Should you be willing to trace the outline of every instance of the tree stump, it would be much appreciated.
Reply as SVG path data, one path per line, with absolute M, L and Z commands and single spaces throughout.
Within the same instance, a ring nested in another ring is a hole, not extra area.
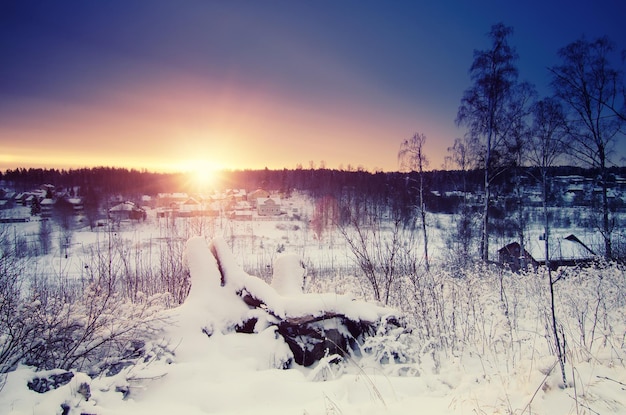
M 302 261 L 295 255 L 285 255 L 278 257 L 274 266 L 274 277 L 270 286 L 258 277 L 246 274 L 237 264 L 224 239 L 216 238 L 208 246 L 204 238 L 191 238 L 187 245 L 186 252 L 192 283 L 189 299 L 195 302 L 202 301 L 206 304 L 201 309 L 217 315 L 213 319 L 213 331 L 251 333 L 256 333 L 273 326 L 290 348 L 295 363 L 308 367 L 326 356 L 335 354 L 345 356 L 354 352 L 367 336 L 374 335 L 380 324 L 399 324 L 394 310 L 374 304 L 356 300 L 350 296 L 331 293 L 325 294 L 304 294 L 302 290 L 306 270 Z

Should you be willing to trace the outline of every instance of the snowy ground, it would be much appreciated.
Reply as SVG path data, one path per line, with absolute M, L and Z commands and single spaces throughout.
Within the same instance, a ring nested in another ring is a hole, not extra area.
M 286 370 L 276 368 L 289 357 L 289 349 L 271 327 L 253 334 L 215 331 L 209 338 L 202 328 L 219 328 L 228 314 L 242 312 L 217 293 L 210 257 L 192 253 L 190 261 L 195 261 L 194 286 L 186 303 L 163 314 L 166 319 L 159 334 L 146 344 L 144 359 L 112 376 L 102 375 L 93 379 L 79 372 L 65 385 L 41 395 L 26 388 L 27 381 L 56 372 L 37 372 L 22 366 L 0 382 L 0 414 L 60 414 L 64 403 L 71 413 L 116 414 L 378 414 L 426 413 L 431 414 L 626 414 L 626 310 L 624 273 L 611 269 L 563 281 L 559 287 L 559 315 L 568 339 L 567 387 L 563 387 L 559 370 L 545 326 L 545 285 L 541 277 L 488 274 L 470 275 L 465 282 L 443 278 L 431 287 L 442 291 L 440 320 L 462 323 L 467 327 L 455 327 L 456 338 L 434 341 L 418 329 L 403 336 L 387 336 L 359 357 L 347 358 L 337 365 L 324 362 L 307 369 L 296 365 Z M 297 253 L 310 262 L 323 262 L 341 268 L 350 262 L 339 239 L 316 244 L 306 229 L 289 226 L 278 227 L 275 222 L 235 223 L 220 228 L 225 241 L 235 234 L 254 234 L 253 243 L 234 237 L 233 253 L 239 264 L 229 264 L 236 272 L 244 273 L 236 267 L 249 260 L 247 268 L 263 269 L 277 258 L 276 245 L 286 244 L 286 252 Z M 67 259 L 60 253 L 45 258 L 50 268 L 73 270 L 75 278 L 82 271 L 78 250 L 104 236 L 82 231 L 74 236 L 74 250 Z M 161 225 L 154 220 L 145 226 L 118 230 L 136 241 L 162 237 Z M 363 293 L 360 281 L 342 276 L 325 285 L 329 291 Z M 405 361 L 381 363 L 379 356 L 387 349 L 404 352 Z M 83 382 L 89 384 L 89 399 L 80 393 Z M 420 319 L 418 311 L 408 319 Z M 240 254 L 247 250 L 246 260 Z

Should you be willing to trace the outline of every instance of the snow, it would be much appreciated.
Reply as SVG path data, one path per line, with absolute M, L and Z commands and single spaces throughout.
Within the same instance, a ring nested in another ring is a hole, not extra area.
M 602 292 L 621 300 L 606 304 L 606 324 L 599 324 L 594 344 L 588 347 L 576 335 L 577 319 L 562 317 L 562 329 L 568 333 L 570 356 L 566 368 L 570 388 L 562 388 L 560 376 L 545 330 L 546 318 L 539 293 L 546 289 L 542 275 L 503 277 L 507 299 L 507 315 L 503 311 L 503 302 L 499 300 L 501 276 L 478 272 L 468 276 L 467 286 L 454 280 L 442 290 L 442 304 L 456 304 L 462 321 L 478 331 L 475 339 L 459 349 L 442 348 L 443 339 L 413 339 L 420 334 L 381 333 L 362 345 L 361 355 L 343 359 L 339 364 L 332 363 L 334 355 L 307 369 L 296 365 L 286 370 L 280 368 L 292 352 L 261 311 L 247 308 L 235 292 L 244 290 L 262 299 L 278 316 L 313 315 L 322 311 L 342 311 L 351 318 L 373 321 L 386 317 L 391 309 L 358 299 L 353 294 L 302 292 L 305 270 L 302 265 L 301 234 L 288 230 L 291 243 L 286 253 L 267 259 L 262 251 L 251 254 L 274 266 L 271 284 L 244 271 L 233 249 L 222 236 L 210 240 L 197 235 L 188 239 L 184 255 L 193 281 L 185 304 L 163 313 L 163 325 L 147 347 L 151 358 L 124 369 L 115 375 L 91 378 L 78 371 L 69 383 L 42 395 L 26 388 L 27 381 L 61 371 L 37 372 L 24 365 L 0 379 L 0 414 L 29 415 L 61 413 L 61 404 L 69 405 L 71 414 L 247 414 L 403 414 L 417 412 L 432 414 L 514 413 L 519 414 L 626 413 L 626 347 L 623 340 L 626 329 L 626 306 L 623 293 L 615 292 L 625 285 L 599 286 L 625 277 L 604 272 L 602 280 L 590 274 L 559 282 L 560 315 L 580 315 L 583 320 L 590 315 L 594 304 L 588 293 Z M 327 246 L 306 247 L 309 261 L 340 261 Z M 228 328 L 256 314 L 260 319 L 253 334 L 236 333 Z M 68 259 L 57 256 L 48 267 L 82 269 L 81 262 L 71 255 Z M 255 235 L 279 235 L 273 223 L 255 223 Z M 400 351 L 415 360 L 380 362 L 379 355 Z M 74 235 L 79 244 L 86 244 L 95 237 L 85 232 Z M 82 383 L 90 384 L 91 396 L 88 401 L 78 392 Z M 354 278 L 342 292 L 359 292 L 361 288 Z M 159 236 L 159 229 L 146 229 L 141 238 Z M 338 286 L 345 282 L 337 277 L 334 283 Z
M 22 367 L 9 376 L 0 401 L 5 414 L 43 414 L 60 413 L 60 403 L 69 403 L 73 413 L 126 414 L 168 414 L 173 413 L 196 414 L 326 414 L 330 413 L 357 414 L 404 414 L 418 410 L 430 414 L 457 414 L 486 413 L 506 413 L 508 407 L 513 413 L 562 414 L 575 413 L 574 390 L 561 390 L 556 378 L 520 366 L 521 373 L 492 372 L 480 377 L 471 376 L 475 362 L 456 362 L 437 376 L 427 374 L 411 377 L 393 377 L 365 372 L 337 374 L 325 381 L 314 381 L 311 372 L 296 369 L 286 370 L 265 367 L 260 363 L 269 361 L 276 345 L 270 332 L 253 337 L 242 334 L 218 335 L 205 343 L 202 354 L 197 354 L 193 360 L 180 360 L 166 367 L 166 372 L 135 372 L 134 388 L 128 399 L 123 400 L 120 392 L 114 392 L 117 378 L 90 378 L 79 374 L 68 384 L 48 393 L 40 394 L 27 390 L 23 385 L 33 377 L 43 375 Z M 579 380 L 591 381 L 592 387 L 578 393 L 586 393 L 595 403 L 594 408 L 601 413 L 624 413 L 623 385 L 605 379 L 615 375 L 615 371 L 603 371 L 588 364 L 577 368 Z M 76 395 L 80 382 L 91 382 L 92 397 L 88 402 Z M 530 402 L 535 391 L 538 395 Z
M 271 285 L 279 294 L 287 296 L 290 295 L 299 295 L 303 293 L 304 281 L 306 273 L 306 268 L 303 263 L 301 258 L 295 254 L 282 254 L 275 260 L 273 268 L 273 276 Z

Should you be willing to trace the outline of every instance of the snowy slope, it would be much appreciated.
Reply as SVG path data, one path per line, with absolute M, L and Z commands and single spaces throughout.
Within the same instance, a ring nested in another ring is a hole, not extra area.
M 278 369 L 290 357 L 290 350 L 273 326 L 259 326 L 255 334 L 238 333 L 226 329 L 255 312 L 238 299 L 235 290 L 244 287 L 262 296 L 282 316 L 317 312 L 321 309 L 351 311 L 355 318 L 379 319 L 387 310 L 356 301 L 349 295 L 299 293 L 300 264 L 291 257 L 273 270 L 281 277 L 270 285 L 244 272 L 223 239 L 216 239 L 210 244 L 200 237 L 188 240 L 185 258 L 192 274 L 192 289 L 184 305 L 166 312 L 161 330 L 145 345 L 146 353 L 135 366 L 123 368 L 118 374 L 90 379 L 85 373 L 76 373 L 68 383 L 41 395 L 25 387 L 34 377 L 44 377 L 61 371 L 36 372 L 24 366 L 0 379 L 0 414 L 58 414 L 66 404 L 71 414 L 281 414 L 404 414 L 408 413 L 449 414 L 504 413 L 525 414 L 626 414 L 626 305 L 624 299 L 624 273 L 611 270 L 590 271 L 559 283 L 559 313 L 563 329 L 568 335 L 568 387 L 564 389 L 545 329 L 542 289 L 546 289 L 542 275 L 520 276 L 476 272 L 465 280 L 445 279 L 444 301 L 457 307 L 446 310 L 463 315 L 459 320 L 477 331 L 465 338 L 463 347 L 442 348 L 440 344 L 419 335 L 418 330 L 408 336 L 385 332 L 363 347 L 362 354 L 331 365 L 327 360 L 308 368 L 295 365 L 286 370 Z M 603 307 L 593 341 L 581 338 L 577 327 L 585 323 L 589 332 L 596 303 Z M 386 350 L 404 351 L 409 360 L 381 363 L 378 355 Z M 607 301 L 594 303 L 593 292 L 601 292 Z M 89 399 L 80 393 L 82 384 L 89 384 Z M 353 293 L 360 291 L 356 279 L 350 281 Z M 220 284 L 223 273 L 227 278 L 227 290 Z M 221 259 L 219 265 L 211 250 Z M 500 299 L 503 289 L 507 299 Z

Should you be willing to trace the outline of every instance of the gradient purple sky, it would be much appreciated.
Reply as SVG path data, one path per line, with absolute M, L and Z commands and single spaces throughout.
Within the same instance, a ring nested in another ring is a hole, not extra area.
M 548 93 L 549 76 L 546 68 L 558 62 L 556 51 L 584 34 L 588 39 L 607 34 L 620 50 L 626 47 L 626 3 L 622 0 L 576 1 L 352 1 L 235 1 L 171 0 L 46 1 L 6 0 L 0 2 L 0 170 L 19 167 L 69 168 L 99 166 L 133 167 L 159 171 L 184 170 L 201 166 L 232 169 L 281 168 L 326 164 L 328 168 L 362 167 L 369 170 L 397 171 L 397 154 L 400 143 L 418 131 L 427 135 L 426 151 L 433 169 L 440 169 L 448 146 L 465 132 L 453 124 L 463 91 L 470 86 L 468 72 L 475 50 L 490 47 L 486 34 L 493 23 L 502 22 L 514 28 L 513 42 L 519 53 L 520 78 L 534 83 L 541 92 Z

